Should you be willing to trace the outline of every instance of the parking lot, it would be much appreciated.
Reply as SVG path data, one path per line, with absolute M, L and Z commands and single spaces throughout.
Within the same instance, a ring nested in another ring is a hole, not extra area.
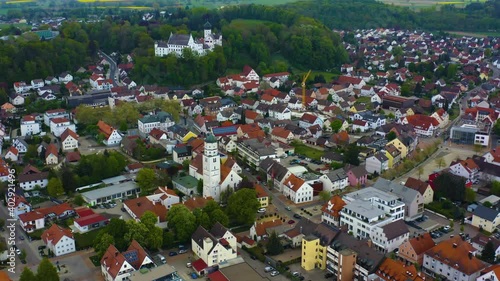
M 132 219 L 130 215 L 125 211 L 122 211 L 121 208 L 123 207 L 123 203 L 120 201 L 115 202 L 116 206 L 106 208 L 106 205 L 99 205 L 95 210 L 94 208 L 94 212 L 104 215 L 105 217 L 114 218 L 119 218 L 125 220 L 127 220 Z
M 293 156 L 289 156 L 281 161 L 286 167 L 297 166 L 302 166 L 309 169 L 313 171 L 318 171 L 318 169 L 321 169 L 325 167 L 324 163 L 320 161 L 315 160 L 304 157 L 306 156 L 299 155 L 295 155 Z

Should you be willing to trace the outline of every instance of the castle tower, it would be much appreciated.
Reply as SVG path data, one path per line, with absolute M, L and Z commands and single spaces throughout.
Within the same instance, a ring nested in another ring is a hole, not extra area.
M 213 134 L 209 134 L 206 138 L 205 141 L 203 159 L 203 196 L 207 197 L 211 196 L 215 201 L 219 201 L 220 197 L 221 188 L 220 187 L 221 176 L 220 167 L 221 166 L 217 140 Z
M 211 38 L 212 30 L 212 25 L 207 21 L 204 25 L 204 38 L 206 42 L 207 38 Z

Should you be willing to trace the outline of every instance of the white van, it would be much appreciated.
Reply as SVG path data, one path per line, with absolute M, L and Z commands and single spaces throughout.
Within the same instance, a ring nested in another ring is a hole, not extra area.
M 165 257 L 160 254 L 159 254 L 156 256 L 159 261 L 163 264 L 166 264 L 166 260 Z

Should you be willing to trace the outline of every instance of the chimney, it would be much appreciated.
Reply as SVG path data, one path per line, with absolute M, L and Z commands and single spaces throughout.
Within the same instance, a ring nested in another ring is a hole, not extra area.
M 453 248 L 457 248 L 457 244 L 455 243 L 453 243 Z
M 373 240 L 369 239 L 367 241 L 368 248 L 369 246 L 371 249 L 372 245 L 372 241 Z
M 118 252 L 115 252 L 115 257 L 119 256 L 118 255 Z
M 139 206 L 141 206 L 141 202 L 137 202 L 137 206 L 141 207 Z
M 469 251 L 468 255 L 469 259 L 472 259 L 473 255 L 473 253 Z

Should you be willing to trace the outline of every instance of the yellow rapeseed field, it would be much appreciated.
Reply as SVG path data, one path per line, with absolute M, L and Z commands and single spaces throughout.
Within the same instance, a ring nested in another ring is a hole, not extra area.
M 9 4 L 14 4 L 25 3 L 36 2 L 33 0 L 15 0 L 11 1 L 7 1 L 4 3 Z

